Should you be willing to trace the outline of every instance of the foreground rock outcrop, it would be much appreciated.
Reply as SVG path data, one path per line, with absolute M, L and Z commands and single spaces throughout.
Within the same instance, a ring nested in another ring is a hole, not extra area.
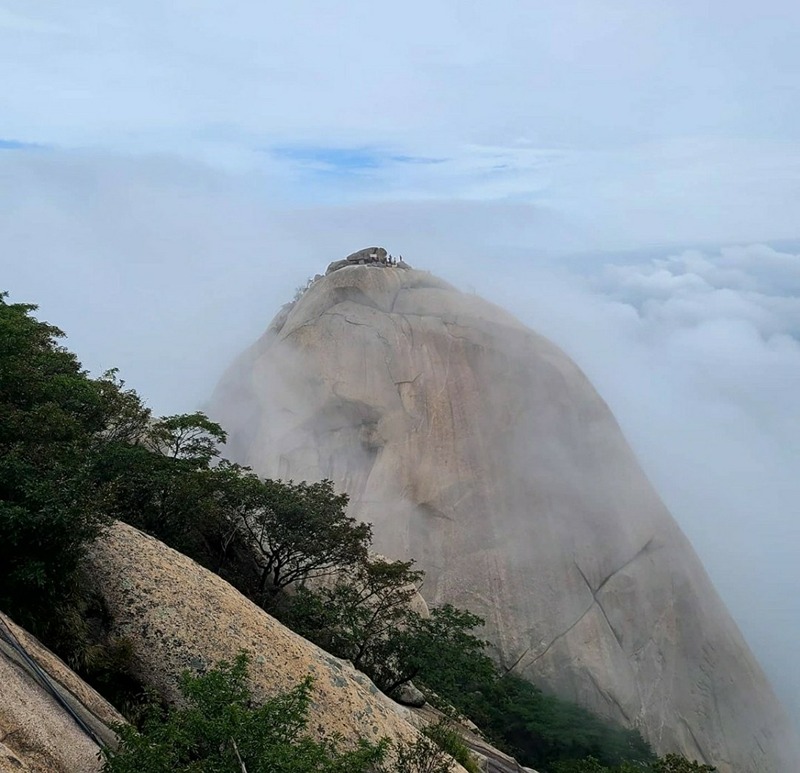
M 688 543 L 641 470 L 609 410 L 576 365 L 563 352 L 500 309 L 421 271 L 345 266 L 314 283 L 229 370 L 215 392 L 209 411 L 230 433 L 228 454 L 267 476 L 298 479 L 329 478 L 352 496 L 352 514 L 375 524 L 376 548 L 391 556 L 416 558 L 427 573 L 423 594 L 430 603 L 450 602 L 483 615 L 499 660 L 560 694 L 641 731 L 659 752 L 677 751 L 717 765 L 722 773 L 795 773 L 800 767 L 796 738 L 771 688 Z
M 132 674 L 171 700 L 179 697 L 178 678 L 184 670 L 203 671 L 224 659 L 230 661 L 243 649 L 251 654 L 250 678 L 255 698 L 261 700 L 291 689 L 309 674 L 314 678 L 308 728 L 311 733 L 319 735 L 338 734 L 350 742 L 361 736 L 373 742 L 385 737 L 395 741 L 414 741 L 418 732 L 399 715 L 395 705 L 349 664 L 332 656 L 290 631 L 231 587 L 228 583 L 167 546 L 127 525 L 116 523 L 93 547 L 87 560 L 87 573 L 113 618 L 111 635 L 128 639 L 133 649 Z
M 0 614 L 0 773 L 94 773 L 101 769 L 98 743 L 113 745 L 116 739 L 110 727 L 124 721 L 112 706 L 68 668 L 62 661 L 4 615 Z

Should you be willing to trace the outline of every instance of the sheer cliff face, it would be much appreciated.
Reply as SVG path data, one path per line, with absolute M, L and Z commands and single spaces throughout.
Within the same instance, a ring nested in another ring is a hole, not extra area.
M 376 548 L 387 555 L 416 558 L 427 574 L 423 595 L 432 604 L 452 602 L 486 618 L 486 634 L 503 663 L 583 705 L 638 728 L 660 752 L 677 751 L 718 765 L 720 773 L 787 773 L 800 769 L 794 737 L 766 680 L 686 540 L 641 471 L 607 406 L 566 354 L 498 308 L 420 271 L 355 265 L 316 281 L 299 301 L 276 317 L 266 334 L 234 363 L 215 392 L 210 411 L 230 432 L 229 454 L 267 476 L 298 479 L 331 478 L 352 496 L 352 514 L 375 524 Z

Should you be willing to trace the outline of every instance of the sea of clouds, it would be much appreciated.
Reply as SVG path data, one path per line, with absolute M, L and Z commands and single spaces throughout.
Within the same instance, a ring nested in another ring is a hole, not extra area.
M 556 341 L 576 359 L 609 403 L 647 472 L 691 541 L 785 703 L 797 720 L 800 715 L 800 678 L 790 662 L 800 630 L 800 568 L 797 561 L 800 538 L 797 510 L 800 494 L 800 250 L 753 244 L 668 252 L 654 258 L 604 256 L 600 264 L 542 271 L 526 289 L 492 288 L 492 294 L 505 300 L 527 322 Z

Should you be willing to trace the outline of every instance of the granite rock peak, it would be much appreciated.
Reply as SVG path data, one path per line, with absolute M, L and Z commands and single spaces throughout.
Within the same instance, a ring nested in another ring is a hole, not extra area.
M 345 261 L 280 312 L 264 335 L 235 361 L 216 388 L 209 412 L 230 431 L 228 454 L 264 475 L 286 479 L 331 479 L 351 496 L 352 514 L 375 525 L 375 549 L 397 558 L 416 558 L 427 574 L 423 594 L 430 605 L 449 602 L 482 615 L 498 660 L 539 684 L 640 731 L 660 753 L 674 751 L 717 765 L 720 773 L 793 773 L 800 768 L 796 738 L 769 684 L 690 545 L 642 471 L 607 405 L 567 355 L 503 310 L 420 270 L 377 270 L 373 265 Z

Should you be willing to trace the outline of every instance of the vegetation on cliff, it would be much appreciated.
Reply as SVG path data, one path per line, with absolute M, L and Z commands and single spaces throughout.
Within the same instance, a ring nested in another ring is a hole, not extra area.
M 45 628 L 56 607 L 71 591 L 84 546 L 98 534 L 103 521 L 103 502 L 95 484 L 94 468 L 110 440 L 103 434 L 109 423 L 110 402 L 106 381 L 87 379 L 74 355 L 55 343 L 62 331 L 30 316 L 35 306 L 9 303 L 0 295 L 0 566 L 0 606 L 20 623 L 37 631 Z
M 571 761 L 556 763 L 553 769 L 554 773 L 713 773 L 717 770 L 712 766 L 696 762 L 674 754 L 669 754 L 647 765 L 643 765 L 626 762 L 617 767 L 610 768 L 603 765 L 597 760 L 591 757 L 581 761 Z

